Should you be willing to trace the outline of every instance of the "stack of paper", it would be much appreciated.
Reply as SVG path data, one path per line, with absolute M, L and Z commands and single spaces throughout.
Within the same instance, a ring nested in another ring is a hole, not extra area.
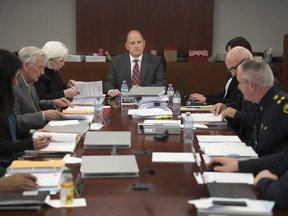
M 86 56 L 85 59 L 86 62 L 106 62 L 106 56 Z
M 204 153 L 208 155 L 210 157 L 217 157 L 222 156 L 234 158 L 240 160 L 250 159 L 254 159 L 258 158 L 258 155 L 257 154 L 251 146 L 236 146 L 228 145 L 224 147 L 224 146 L 219 148 L 219 146 L 218 145 L 212 146 L 214 145 L 206 145 L 204 149 L 203 148 Z
M 94 105 L 95 101 L 97 96 L 102 98 L 102 103 L 105 97 L 105 93 L 103 96 L 103 92 L 102 81 L 97 81 L 87 82 L 77 81 L 74 87 L 80 91 L 80 94 L 79 94 L 74 97 L 73 98 L 72 104 L 75 105 Z
M 39 187 L 38 188 L 39 191 L 46 191 L 55 192 L 59 191 L 59 185 L 62 171 L 65 164 L 63 160 L 47 161 L 38 161 L 20 160 L 16 160 L 12 162 L 12 163 L 7 169 L 7 176 L 11 175 L 15 173 L 29 173 L 35 176 L 37 179 L 36 183 L 37 183 Z
M 211 157 L 215 157 L 222 156 L 231 157 L 239 160 L 254 159 L 259 157 L 252 147 L 248 146 L 240 140 L 238 136 L 232 135 L 197 135 L 198 142 L 201 149 L 204 154 L 203 157 L 206 163 L 210 162 Z
M 76 133 L 65 133 L 45 132 L 36 132 L 33 134 L 33 138 L 37 138 L 45 135 L 52 136 L 50 144 L 45 148 L 40 150 L 37 151 L 39 152 L 56 152 L 54 153 L 62 152 L 73 153 L 80 139 L 79 135 Z
M 167 107 L 167 103 L 168 99 L 166 95 L 165 96 L 163 95 L 164 96 L 148 97 L 141 97 L 143 98 L 139 101 L 138 106 L 139 109 L 144 109 L 158 107 Z
M 141 109 L 129 109 L 128 111 L 128 115 L 132 115 L 133 118 L 155 118 L 157 116 L 172 116 L 173 114 L 171 110 L 167 107 L 165 108 L 159 108 Z
M 203 123 L 213 125 L 227 125 L 227 121 L 226 120 L 222 120 L 222 116 L 221 115 L 215 116 L 214 114 L 210 113 L 191 113 L 192 118 L 195 123 Z M 182 113 L 182 118 L 184 118 L 185 114 L 186 113 Z
M 81 62 L 85 60 L 85 56 L 83 55 L 68 55 L 67 60 L 66 58 L 65 62 Z

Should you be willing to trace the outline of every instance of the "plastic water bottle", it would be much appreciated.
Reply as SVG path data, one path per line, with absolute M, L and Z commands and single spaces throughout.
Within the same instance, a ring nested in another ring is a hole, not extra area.
M 101 99 L 101 97 L 96 97 L 96 100 L 94 106 L 94 122 L 97 123 L 102 123 L 103 117 L 103 107 Z
M 172 106 L 173 102 L 174 90 L 172 84 L 169 84 L 168 88 L 167 89 L 167 96 L 169 101 L 168 104 L 170 106 Z
M 176 116 L 180 115 L 181 101 L 181 97 L 179 91 L 176 91 L 173 97 L 173 115 Z
M 186 112 L 186 114 L 184 118 L 183 119 L 184 130 L 183 133 L 184 144 L 193 144 L 194 135 L 193 132 L 193 119 L 190 112 Z
M 69 204 L 73 202 L 74 198 L 74 188 L 73 177 L 71 171 L 71 169 L 67 167 L 65 167 L 62 173 L 60 183 L 60 200 L 62 204 Z
M 121 87 L 121 91 L 122 95 L 124 95 L 129 91 L 128 86 L 126 82 L 126 80 L 123 80 Z

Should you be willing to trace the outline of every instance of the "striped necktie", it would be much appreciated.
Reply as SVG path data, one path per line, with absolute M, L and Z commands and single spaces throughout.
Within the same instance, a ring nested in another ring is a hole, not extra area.
M 140 60 L 137 59 L 132 60 L 135 62 L 133 69 L 132 78 L 132 85 L 139 85 L 139 80 L 140 76 L 139 69 L 138 61 Z

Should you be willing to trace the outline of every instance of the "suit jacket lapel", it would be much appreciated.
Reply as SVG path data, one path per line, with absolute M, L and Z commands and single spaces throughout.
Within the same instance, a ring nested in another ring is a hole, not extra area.
M 126 82 L 130 90 L 131 86 L 132 88 L 131 73 L 131 65 L 129 53 L 128 52 L 125 58 L 125 61 L 123 61 L 124 66 L 123 64 L 124 71 Z
M 37 101 L 34 100 L 37 99 L 33 97 L 36 95 L 36 97 L 37 97 L 35 88 L 33 84 L 28 84 L 30 87 L 30 92 L 29 89 L 21 76 L 18 76 L 18 85 L 20 86 L 21 90 L 26 98 L 27 98 L 28 102 L 33 103 L 34 103 L 37 108 L 40 111 L 41 110 L 39 106 Z M 34 88 L 34 94 L 33 92 L 32 88 L 33 90 Z M 33 87 L 33 88 L 31 87 L 32 85 Z
M 140 86 L 142 86 L 146 83 L 144 83 L 146 74 L 147 73 L 148 63 L 148 58 L 146 54 L 144 53 L 143 53 L 141 65 L 140 72 Z

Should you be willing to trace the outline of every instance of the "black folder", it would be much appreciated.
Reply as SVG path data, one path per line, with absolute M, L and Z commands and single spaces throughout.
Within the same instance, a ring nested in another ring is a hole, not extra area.
M 46 196 L 49 194 L 49 191 L 29 191 L 25 192 L 1 192 L 0 195 L 0 210 L 40 210 L 41 208 L 45 203 Z

